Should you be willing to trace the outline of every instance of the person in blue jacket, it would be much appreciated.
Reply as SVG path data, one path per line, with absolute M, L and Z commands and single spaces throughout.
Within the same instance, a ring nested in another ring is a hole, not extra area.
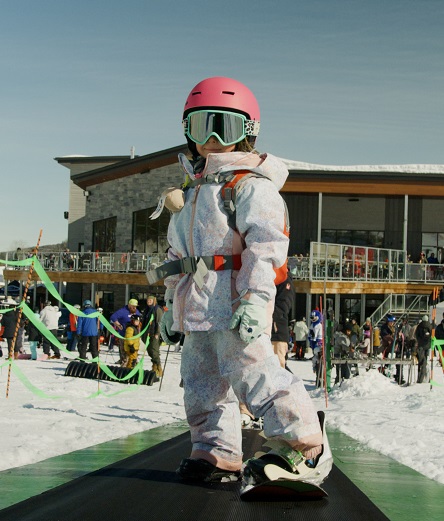
M 125 331 L 127 326 L 131 321 L 132 315 L 142 316 L 140 312 L 137 308 L 138 304 L 138 300 L 133 298 L 128 301 L 128 304 L 114 312 L 110 317 L 110 322 L 114 327 L 119 334 L 123 337 L 125 336 Z M 126 360 L 127 356 L 124 347 L 124 338 L 118 338 L 118 342 L 119 348 L 120 359 L 117 363 L 121 364 L 122 367 L 126 366 Z
M 98 357 L 98 320 L 96 316 L 92 318 L 80 316 L 77 322 L 78 350 L 80 359 L 86 359 L 88 345 L 93 359 Z M 83 312 L 86 316 L 96 312 L 90 300 L 85 300 L 83 304 Z

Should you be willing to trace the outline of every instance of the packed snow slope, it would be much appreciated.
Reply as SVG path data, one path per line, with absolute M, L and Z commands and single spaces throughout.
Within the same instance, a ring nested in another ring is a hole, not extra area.
M 0 420 L 0 470 L 13 468 L 184 419 L 183 391 L 180 385 L 180 354 L 170 350 L 161 391 L 158 382 L 151 387 L 102 382 L 64 376 L 68 360 L 53 360 L 43 361 L 17 360 L 8 380 L 9 369 L 5 358 L 1 359 L 0 386 L 2 413 Z M 437 384 L 431 389 L 429 384 L 414 384 L 407 387 L 400 386 L 374 369 L 369 371 L 361 370 L 360 375 L 333 387 L 327 401 L 323 389 L 315 389 L 311 361 L 288 361 L 290 369 L 302 378 L 318 408 L 326 410 L 328 427 L 340 430 L 363 444 L 423 473 L 438 482 L 444 483 L 444 452 L 439 449 L 444 438 L 444 381 L 441 367 L 436 366 L 434 371 Z M 102 350 L 101 359 L 112 366 L 117 356 Z M 166 346 L 162 346 L 162 359 L 164 364 L 167 352 Z M 152 364 L 145 360 L 145 366 L 148 370 Z M 7 353 L 3 342 L 3 352 Z

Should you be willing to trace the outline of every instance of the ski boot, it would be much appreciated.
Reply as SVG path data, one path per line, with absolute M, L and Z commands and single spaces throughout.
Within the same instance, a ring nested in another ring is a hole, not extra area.
M 247 487 L 254 486 L 269 481 L 284 478 L 289 480 L 302 481 L 312 483 L 318 486 L 326 479 L 331 470 L 333 463 L 333 459 L 326 433 L 324 428 L 325 416 L 323 412 L 318 412 L 318 414 L 323 434 L 323 439 L 322 452 L 316 458 L 308 460 L 298 451 L 293 449 L 287 444 L 280 440 L 270 440 L 264 445 L 272 448 L 271 452 L 265 453 L 258 453 L 244 464 L 243 475 L 243 487 Z
M 233 482 L 239 480 L 241 473 L 240 471 L 232 471 L 221 469 L 207 461 L 203 459 L 197 459 L 187 458 L 182 460 L 179 467 L 176 471 L 176 474 L 184 481 L 219 482 Z

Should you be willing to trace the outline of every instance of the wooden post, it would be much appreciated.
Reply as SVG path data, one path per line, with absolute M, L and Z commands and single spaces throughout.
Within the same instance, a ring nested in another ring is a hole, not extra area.
M 20 306 L 17 320 L 16 327 L 9 351 L 9 360 L 6 395 L 6 398 L 8 398 L 10 385 L 12 360 L 14 356 L 14 350 L 23 311 Z M 24 291 L 22 298 L 22 305 L 26 302 L 27 294 L 32 279 L 32 275 L 34 268 L 34 260 L 30 267 Z M 37 243 L 33 251 L 33 256 L 37 255 L 42 234 L 42 229 L 40 231 Z

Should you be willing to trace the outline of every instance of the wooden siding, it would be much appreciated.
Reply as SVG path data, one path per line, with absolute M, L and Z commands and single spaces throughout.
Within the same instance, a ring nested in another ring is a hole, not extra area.
M 429 284 L 413 283 L 391 283 L 383 282 L 379 283 L 351 282 L 338 282 L 308 281 L 294 280 L 293 282 L 297 294 L 364 294 L 368 295 L 377 294 L 410 294 L 427 295 L 431 293 L 433 286 Z M 61 282 L 85 284 L 129 285 L 134 286 L 148 286 L 147 280 L 144 273 L 118 273 L 47 271 L 46 273 L 52 282 Z M 4 270 L 4 276 L 5 280 L 13 280 L 26 281 L 28 275 L 28 271 L 22 270 Z M 163 281 L 160 281 L 154 285 L 158 288 L 163 286 Z M 34 272 L 31 280 L 35 281 L 39 280 Z
M 442 179 L 436 179 L 424 181 L 419 178 L 411 181 L 403 179 L 384 180 L 346 179 L 331 178 L 327 180 L 320 179 L 319 176 L 308 178 L 298 176 L 298 180 L 293 177 L 288 179 L 281 191 L 282 192 L 317 193 L 336 194 L 371 195 L 381 195 L 386 196 L 393 195 L 404 196 L 402 195 L 429 197 L 444 197 L 444 183 Z

